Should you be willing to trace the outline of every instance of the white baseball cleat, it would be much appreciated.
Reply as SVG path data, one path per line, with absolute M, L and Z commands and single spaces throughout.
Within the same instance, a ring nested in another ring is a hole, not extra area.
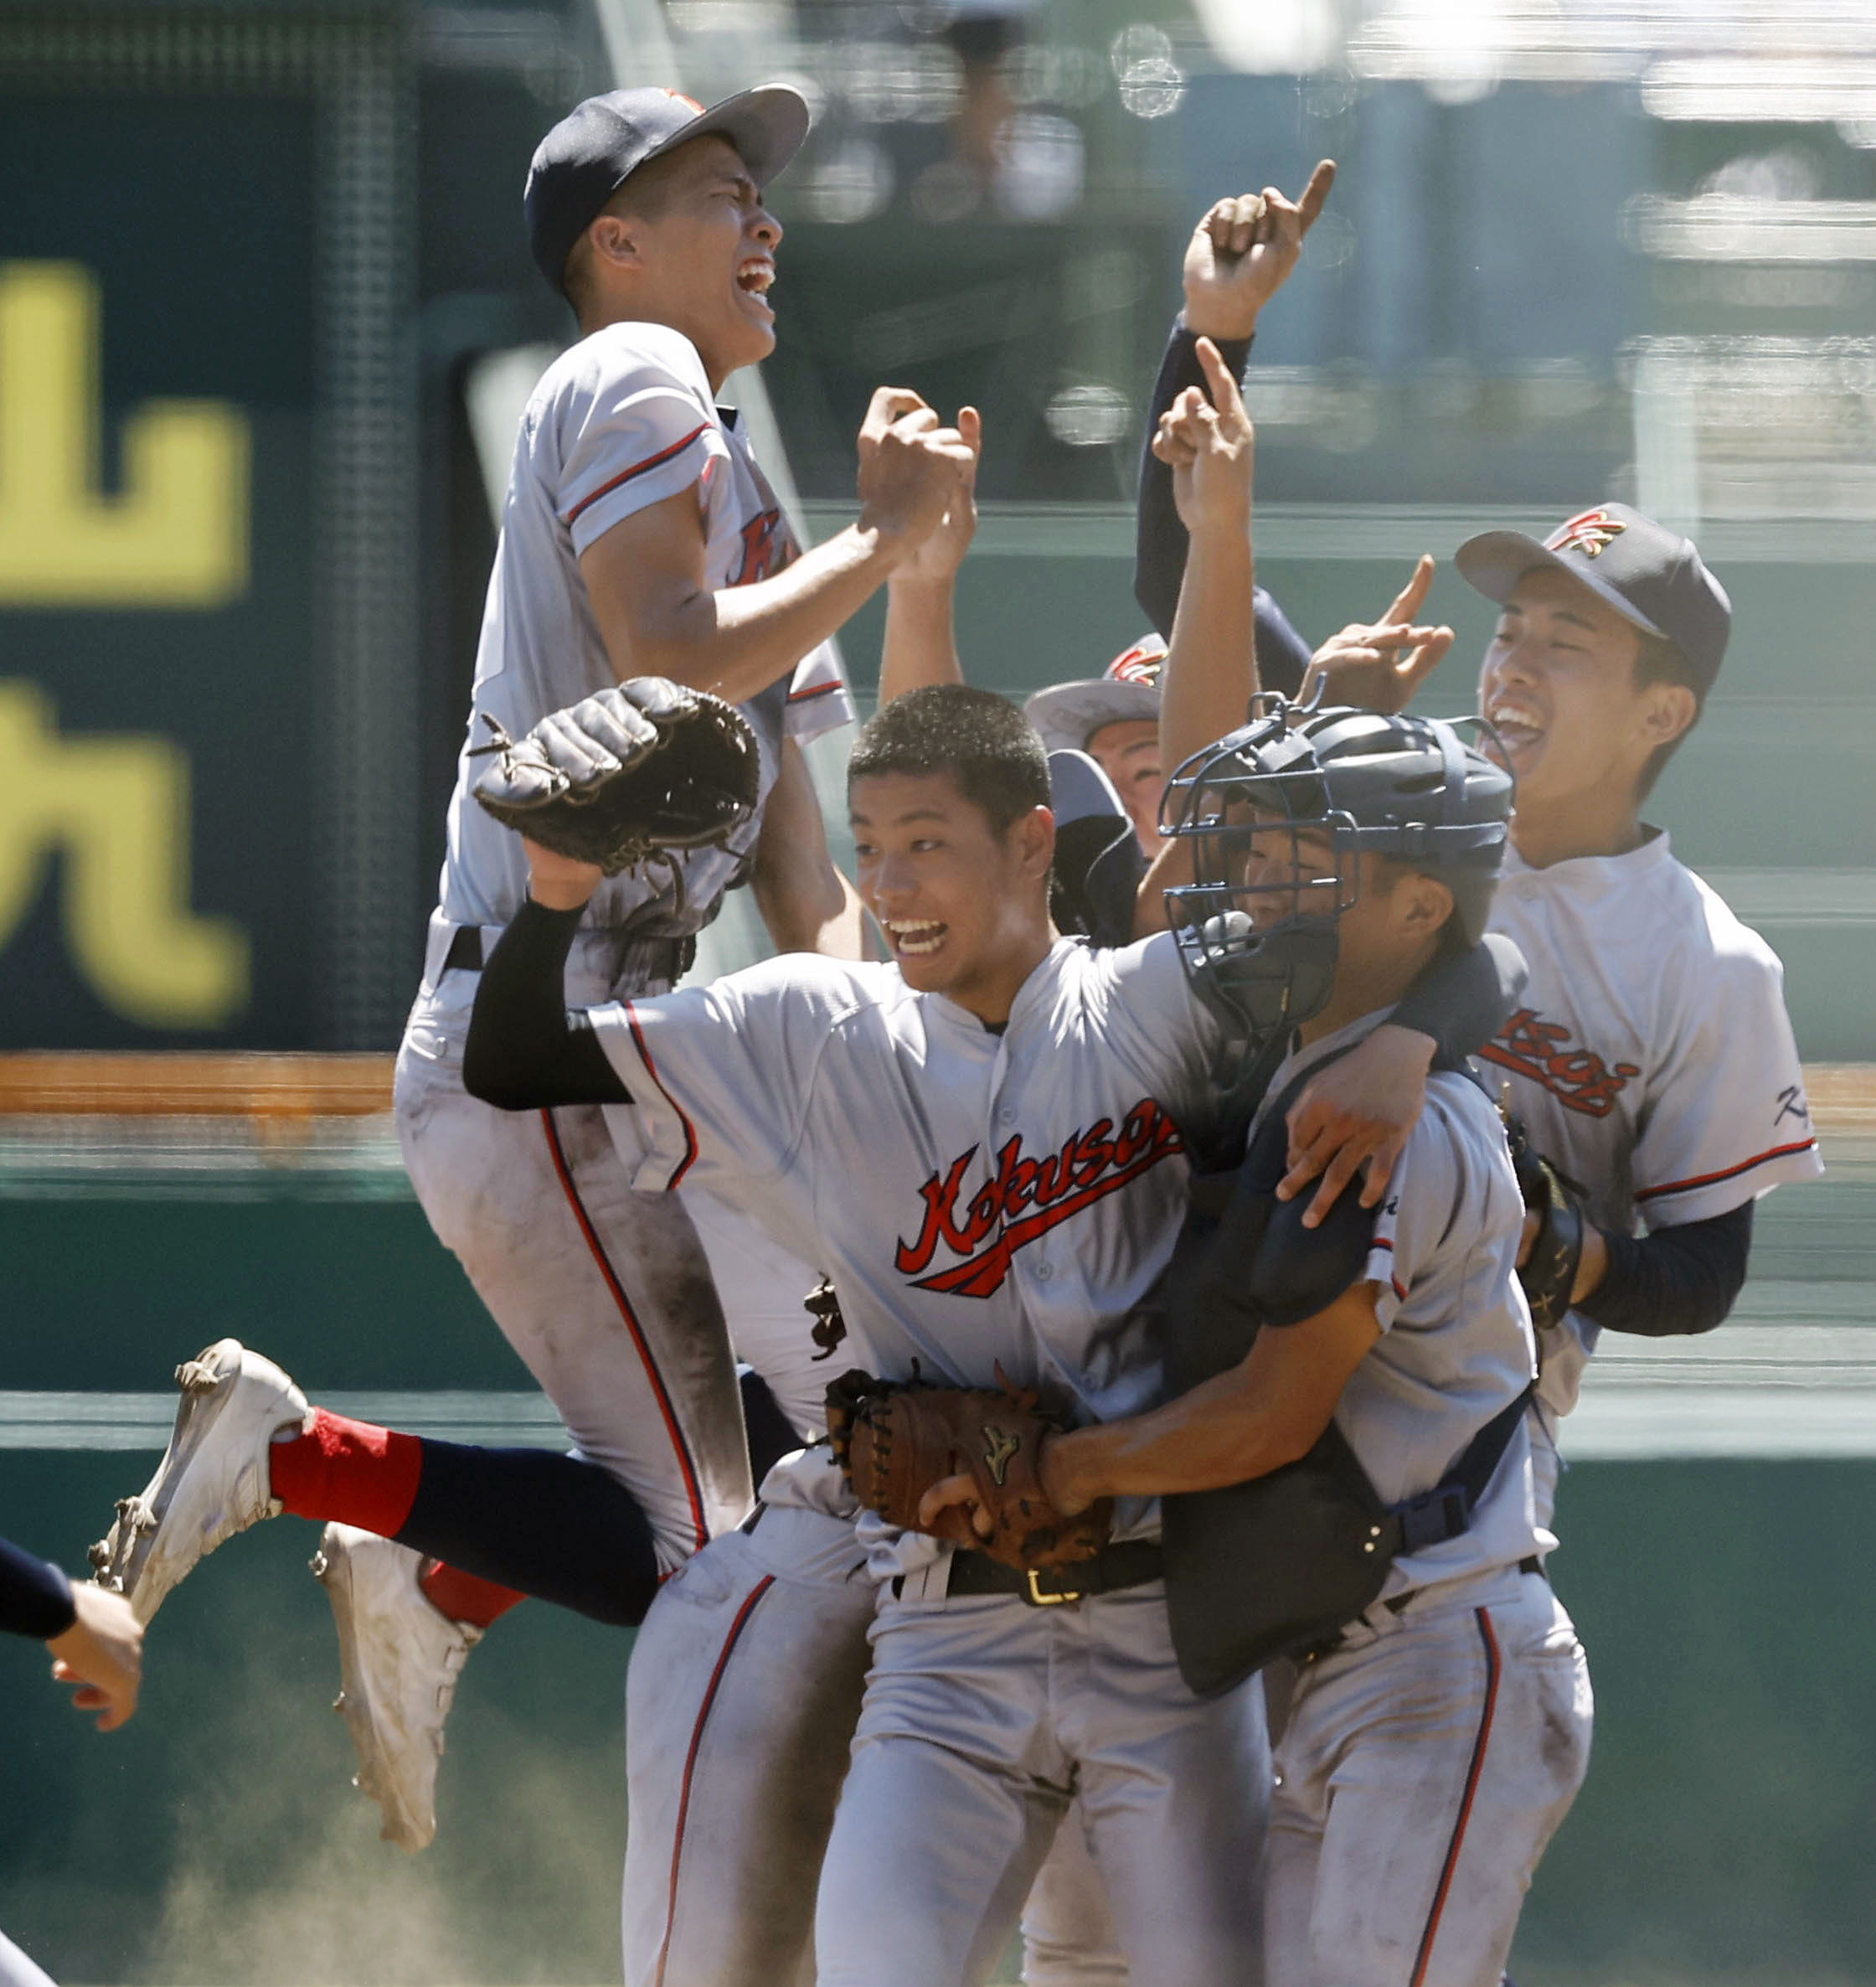
M 485 1631 L 446 1618 L 424 1596 L 418 1582 L 424 1558 L 410 1548 L 348 1525 L 328 1524 L 311 1568 L 326 1587 L 332 1608 L 340 1644 L 342 1689 L 333 1707 L 346 1719 L 360 1764 L 353 1783 L 378 1804 L 384 1815 L 382 1838 L 414 1853 L 427 1846 L 435 1836 L 434 1789 L 444 1730 L 463 1663 Z
M 176 1370 L 183 1396 L 168 1447 L 155 1473 L 138 1496 L 118 1501 L 116 1520 L 106 1537 L 89 1549 L 95 1583 L 126 1596 L 140 1621 L 148 1623 L 165 1598 L 202 1558 L 230 1537 L 283 1509 L 271 1493 L 268 1450 L 276 1431 L 303 1426 L 310 1415 L 307 1399 L 288 1375 L 268 1359 L 230 1338 L 217 1341 Z

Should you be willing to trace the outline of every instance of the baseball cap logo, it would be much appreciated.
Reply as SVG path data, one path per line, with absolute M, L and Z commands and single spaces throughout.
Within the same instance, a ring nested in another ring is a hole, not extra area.
M 1612 518 L 1606 510 L 1600 508 L 1582 513 L 1564 523 L 1545 543 L 1545 549 L 1556 552 L 1575 550 L 1593 560 L 1627 528 L 1623 521 Z
M 1156 637 L 1137 644 L 1114 659 L 1104 674 L 1107 680 L 1137 684 L 1157 691 L 1166 652 L 1166 644 Z
M 694 99 L 681 91 L 665 86 L 661 86 L 663 95 L 687 106 L 694 115 L 703 115 L 705 106 Z

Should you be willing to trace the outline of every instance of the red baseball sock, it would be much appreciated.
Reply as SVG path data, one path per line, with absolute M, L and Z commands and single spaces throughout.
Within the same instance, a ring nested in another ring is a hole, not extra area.
M 451 1621 L 485 1628 L 528 1597 L 522 1593 L 432 1559 L 426 1562 L 419 1577 L 419 1587 L 434 1606 Z
M 290 1514 L 321 1521 L 338 1521 L 386 1537 L 394 1537 L 410 1515 L 422 1470 L 422 1444 L 419 1437 L 347 1418 L 316 1407 L 309 1429 L 270 1448 L 271 1491 Z

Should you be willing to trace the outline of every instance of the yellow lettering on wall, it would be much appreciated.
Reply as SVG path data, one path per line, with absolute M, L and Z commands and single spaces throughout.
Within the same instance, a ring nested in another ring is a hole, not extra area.
M 64 855 L 63 916 L 70 947 L 82 973 L 106 1004 L 127 1019 L 153 1028 L 204 1029 L 224 1024 L 245 1009 L 250 988 L 250 949 L 245 933 L 227 918 L 196 916 L 189 909 L 189 784 L 187 757 L 171 741 L 154 736 L 61 738 L 48 699 L 29 682 L 0 680 L 0 950 L 31 906 L 48 859 L 56 851 Z
M 150 400 L 126 421 L 122 437 L 122 493 L 109 496 L 99 489 L 101 408 L 97 284 L 76 263 L 0 262 L 0 604 L 34 606 L 203 608 L 220 606 L 245 591 L 248 576 L 249 427 L 235 407 L 219 401 Z

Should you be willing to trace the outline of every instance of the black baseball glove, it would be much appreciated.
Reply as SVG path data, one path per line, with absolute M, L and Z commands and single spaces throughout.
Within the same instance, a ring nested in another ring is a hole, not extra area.
M 518 741 L 485 715 L 494 737 L 474 752 L 497 756 L 472 789 L 477 801 L 493 818 L 559 854 L 596 864 L 611 876 L 657 854 L 725 843 L 754 814 L 759 797 L 760 758 L 755 735 L 740 711 L 717 697 L 647 676 L 599 693 L 566 710 L 551 713 Z
M 1527 1298 L 1534 1326 L 1541 1328 L 1559 1323 L 1567 1310 L 1582 1253 L 1585 1231 L 1581 1190 L 1533 1148 L 1520 1116 L 1501 1105 L 1508 1140 L 1527 1213 L 1537 1217 L 1537 1227 L 1518 1274 Z

